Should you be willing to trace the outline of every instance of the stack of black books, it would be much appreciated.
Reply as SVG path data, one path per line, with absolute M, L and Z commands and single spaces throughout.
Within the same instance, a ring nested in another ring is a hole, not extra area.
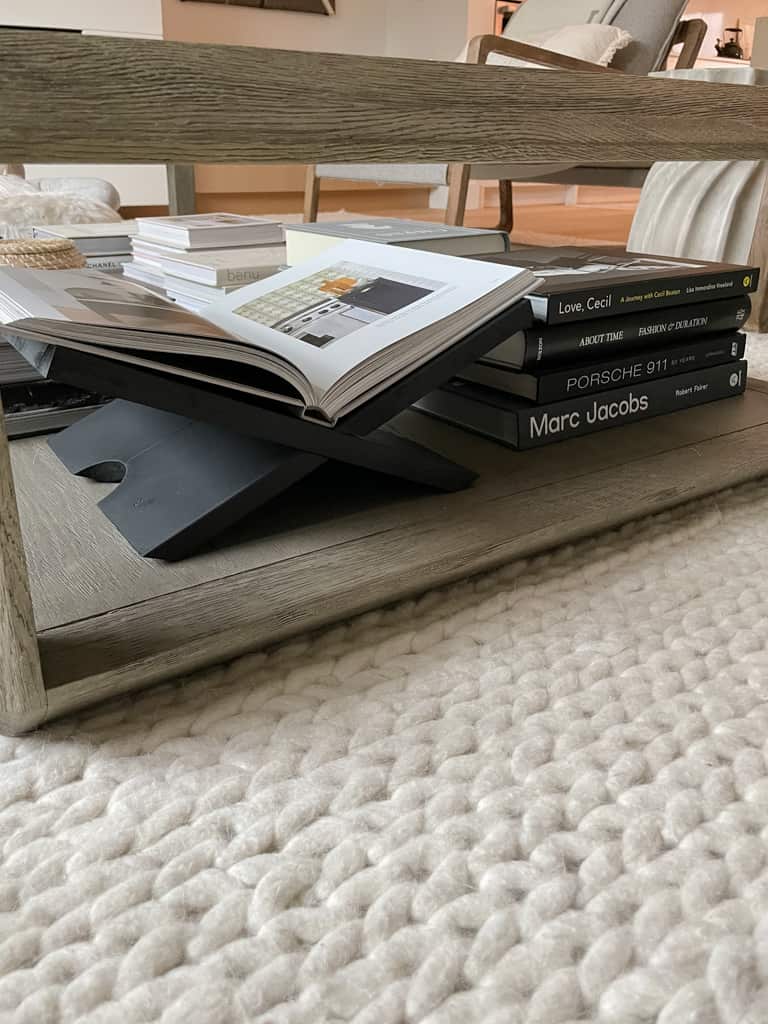
M 541 280 L 529 298 L 536 321 L 532 328 L 515 334 L 448 383 L 417 402 L 418 409 L 519 449 L 530 448 L 741 394 L 746 387 L 745 336 L 740 332 L 751 311 L 749 295 L 758 285 L 757 268 L 633 254 L 614 248 L 518 248 L 490 260 L 527 267 Z

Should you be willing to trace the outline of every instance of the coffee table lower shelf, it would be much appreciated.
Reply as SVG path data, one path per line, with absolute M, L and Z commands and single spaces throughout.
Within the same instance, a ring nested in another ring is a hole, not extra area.
M 480 473 L 478 483 L 466 490 L 446 495 L 349 467 L 325 467 L 255 515 L 249 523 L 212 549 L 186 561 L 170 564 L 138 557 L 98 510 L 95 503 L 110 487 L 70 476 L 39 437 L 13 442 L 11 452 L 48 706 L 39 716 L 42 722 L 110 697 L 225 660 L 288 637 L 637 518 L 768 473 L 768 382 L 752 381 L 745 396 L 521 454 L 409 412 L 398 419 L 397 428 Z

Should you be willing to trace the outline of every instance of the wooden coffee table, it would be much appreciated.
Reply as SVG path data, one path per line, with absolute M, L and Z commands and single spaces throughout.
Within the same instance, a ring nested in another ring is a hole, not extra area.
M 94 500 L 105 486 L 72 478 L 47 450 L 44 438 L 8 443 L 0 424 L 0 727 L 16 733 L 98 700 L 238 655 L 297 633 L 768 473 L 768 386 L 756 381 L 743 396 L 521 455 L 407 411 L 396 426 L 480 473 L 473 488 L 446 496 L 356 471 L 324 470 L 208 553 L 173 566 L 137 557 L 98 513 Z M 439 161 L 606 162 L 628 159 L 760 159 L 768 156 L 768 107 L 763 89 L 568 71 L 517 69 L 2 30 L 0 36 L 0 151 L 8 161 L 191 162 Z M 150 69 L 137 94 L 136 66 Z

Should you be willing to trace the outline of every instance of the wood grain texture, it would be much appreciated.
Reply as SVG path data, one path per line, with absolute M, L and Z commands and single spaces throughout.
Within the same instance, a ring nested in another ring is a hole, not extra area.
M 448 168 L 447 180 L 448 184 L 448 192 L 445 216 L 446 225 L 459 226 L 463 225 L 466 208 L 466 203 L 471 170 L 471 165 L 465 164 L 451 163 Z
M 651 455 L 641 455 L 609 468 L 554 480 L 542 487 L 529 486 L 502 497 L 479 499 L 462 509 L 441 508 L 437 498 L 431 515 L 405 525 L 395 516 L 386 529 L 232 576 L 148 602 L 140 602 L 93 619 L 45 631 L 39 639 L 49 674 L 49 712 L 52 717 L 151 682 L 217 662 L 296 634 L 504 563 L 674 505 L 744 481 L 768 471 L 768 422 Z M 753 397 L 768 417 L 768 396 L 755 391 Z M 572 459 L 578 459 L 582 440 L 567 444 Z
M 39 723 L 45 715 L 46 701 L 38 650 L 33 610 L 24 551 L 20 529 L 3 412 L 0 403 L 0 728 L 8 733 L 22 731 Z
M 169 214 L 175 216 L 192 214 L 196 213 L 196 190 L 194 165 L 184 164 L 168 164 L 167 173 L 169 208 Z
M 671 44 L 670 49 L 676 45 L 683 44 L 675 65 L 675 69 L 685 69 L 694 67 L 707 32 L 707 23 L 702 19 L 688 19 L 679 23 Z M 663 61 L 661 67 L 666 66 Z
M 768 396 L 755 388 L 741 398 L 613 430 L 611 446 L 598 434 L 540 451 L 517 453 L 411 412 L 398 419 L 398 430 L 470 465 L 482 474 L 474 488 L 451 495 L 438 495 L 338 469 L 335 476 L 318 474 L 315 481 L 254 517 L 249 526 L 209 553 L 171 566 L 136 557 L 94 506 L 95 498 L 109 487 L 69 477 L 38 438 L 12 445 L 40 633 L 39 638 L 52 713 L 211 663 L 304 630 L 578 535 L 768 471 Z M 729 441 L 723 450 L 710 444 L 717 437 Z
M 614 467 L 629 461 L 768 422 L 768 405 L 761 395 L 748 394 L 745 400 L 689 410 L 672 420 L 666 417 L 622 429 L 610 445 L 598 434 L 539 452 L 516 453 L 412 412 L 397 418 L 397 429 L 480 473 L 480 478 L 472 488 L 447 496 L 377 475 L 326 468 L 253 515 L 241 531 L 233 532 L 212 550 L 178 563 L 168 564 L 137 556 L 95 506 L 111 487 L 69 475 L 40 438 L 17 441 L 11 446 L 19 507 L 27 550 L 38 631 L 44 631 L 72 621 L 91 618 L 115 609 L 228 578 L 392 529 L 410 529 L 435 516 L 471 514 L 478 504 Z
M 499 193 L 499 220 L 497 226 L 499 229 L 509 233 L 514 229 L 514 219 L 515 221 L 513 181 L 503 179 L 498 181 Z
M 7 161 L 52 162 L 228 162 L 433 161 L 466 162 L 496 161 L 600 163 L 615 161 L 758 159 L 768 155 L 768 105 L 762 88 L 555 69 L 543 70 L 114 38 L 6 29 L 0 30 L 0 152 Z
M 317 221 L 320 190 L 320 181 L 316 172 L 316 167 L 313 163 L 306 167 L 304 193 L 303 221 L 306 223 L 313 223 Z

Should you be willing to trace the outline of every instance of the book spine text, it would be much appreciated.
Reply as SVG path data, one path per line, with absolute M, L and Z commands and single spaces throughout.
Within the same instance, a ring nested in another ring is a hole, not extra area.
M 672 276 L 652 282 L 638 282 L 616 283 L 611 286 L 577 289 L 548 296 L 546 322 L 550 324 L 592 319 L 602 316 L 617 316 L 637 311 L 710 301 L 742 295 L 754 291 L 757 286 L 758 271 L 737 268 L 727 271 L 719 271 L 697 276 Z
M 656 348 L 621 359 L 572 367 L 539 376 L 537 401 L 544 403 L 558 401 L 675 375 L 740 359 L 744 355 L 745 335 L 731 334 L 724 336 L 714 336 L 708 341 L 662 349 Z
M 536 369 L 584 360 L 588 361 L 633 351 L 652 345 L 671 343 L 687 338 L 738 330 L 746 323 L 751 311 L 751 302 L 746 294 L 735 298 L 703 304 L 694 310 L 676 307 L 617 317 L 604 317 L 591 321 L 570 325 L 546 327 L 537 325 L 527 331 L 523 369 Z
M 626 387 L 587 397 L 581 397 L 524 410 L 512 414 L 518 417 L 518 448 L 531 448 L 713 401 L 742 393 L 746 387 L 747 365 L 744 360 L 707 369 L 652 381 L 643 385 Z

